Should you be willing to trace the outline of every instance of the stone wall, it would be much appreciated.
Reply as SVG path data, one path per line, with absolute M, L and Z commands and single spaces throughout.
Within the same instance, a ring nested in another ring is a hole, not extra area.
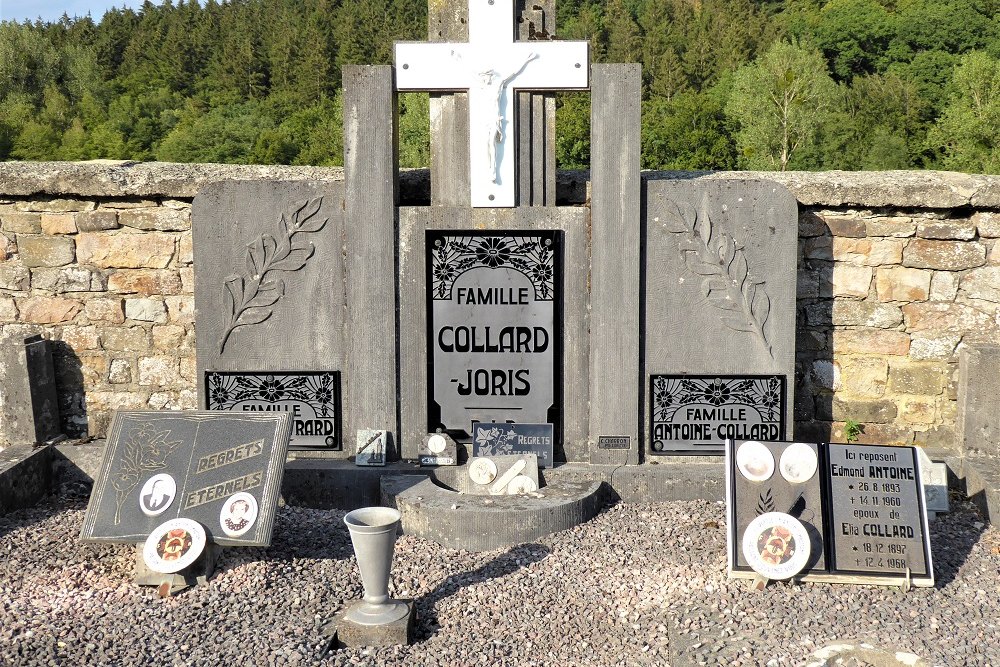
M 957 352 L 964 343 L 1000 341 L 1000 178 L 934 172 L 830 173 L 694 175 L 703 178 L 768 178 L 785 184 L 799 200 L 799 247 L 796 434 L 803 438 L 843 440 L 844 420 L 853 419 L 865 425 L 860 441 L 921 444 L 942 449 L 955 449 Z M 113 411 L 122 408 L 196 408 L 195 346 L 190 203 L 204 185 L 225 180 L 341 180 L 340 169 L 95 162 L 91 163 L 0 163 L 0 338 L 6 340 L 40 332 L 53 341 L 65 430 L 72 436 L 103 435 Z M 559 183 L 559 203 L 582 203 L 587 196 L 586 173 L 563 173 Z M 400 189 L 405 204 L 422 204 L 427 200 L 427 172 L 404 172 Z M 680 175 L 646 172 L 643 179 L 675 178 Z

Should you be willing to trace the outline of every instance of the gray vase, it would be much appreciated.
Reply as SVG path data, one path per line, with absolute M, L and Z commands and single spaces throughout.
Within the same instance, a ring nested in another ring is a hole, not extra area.
M 352 607 L 345 616 L 347 620 L 363 625 L 384 625 L 398 621 L 408 614 L 408 605 L 404 602 L 391 599 L 388 594 L 389 577 L 397 530 L 402 516 L 397 510 L 385 507 L 368 507 L 349 512 L 343 519 L 349 529 L 365 592 L 363 600 Z

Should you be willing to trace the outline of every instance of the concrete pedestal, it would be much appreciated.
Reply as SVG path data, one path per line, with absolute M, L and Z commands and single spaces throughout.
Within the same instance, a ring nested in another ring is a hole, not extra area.
M 407 604 L 408 612 L 403 618 L 391 623 L 379 625 L 364 625 L 348 620 L 347 616 L 353 608 L 364 603 L 360 600 L 339 612 L 323 629 L 323 633 L 330 638 L 333 646 L 348 647 L 370 646 L 381 647 L 412 644 L 414 640 L 414 633 L 416 618 L 416 612 L 413 600 L 397 600 Z

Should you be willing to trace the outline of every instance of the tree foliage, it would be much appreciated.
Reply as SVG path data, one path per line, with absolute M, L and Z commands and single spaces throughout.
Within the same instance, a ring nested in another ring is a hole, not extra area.
M 1000 0 L 558 0 L 557 38 L 588 39 L 594 62 L 642 62 L 642 166 L 653 169 L 728 169 L 737 167 L 803 169 L 944 168 L 973 171 L 995 170 L 998 166 L 997 61 L 1000 56 Z M 174 0 L 161 3 L 148 0 L 138 9 L 113 9 L 100 18 L 65 18 L 49 23 L 0 23 L 0 159 L 114 159 L 241 162 L 332 165 L 342 163 L 342 70 L 351 63 L 390 63 L 393 41 L 426 38 L 426 0 Z M 571 93 L 558 97 L 556 150 L 559 166 L 587 168 L 590 157 L 590 106 L 587 94 Z M 403 166 L 423 166 L 429 160 L 427 95 L 400 95 L 399 153 Z

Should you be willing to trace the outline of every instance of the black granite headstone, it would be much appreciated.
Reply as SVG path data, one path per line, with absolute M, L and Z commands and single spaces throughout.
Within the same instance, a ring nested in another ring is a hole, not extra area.
M 721 454 L 726 439 L 741 440 L 778 441 L 784 439 L 787 392 L 785 376 L 779 375 L 651 375 L 650 380 L 650 415 L 651 453 L 655 455 L 680 454 Z
M 473 421 L 491 422 L 556 423 L 560 412 L 559 380 L 562 357 L 561 295 L 562 289 L 562 263 L 559 231 L 472 233 L 427 231 L 429 408 L 428 431 L 446 430 L 464 439 L 470 435 Z
M 553 449 L 554 441 L 552 424 L 484 423 L 476 423 L 473 427 L 473 452 L 476 457 L 522 454 L 536 454 L 539 467 L 551 467 L 553 463 Z
M 244 413 L 251 412 L 288 412 L 292 417 L 292 429 L 290 448 L 318 448 L 342 451 L 340 427 L 340 402 L 341 388 L 339 371 L 303 371 L 282 373 L 266 372 L 231 372 L 209 371 L 204 374 L 207 410 Z
M 223 545 L 269 546 L 292 422 L 288 413 L 246 413 L 137 411 L 116 413 L 107 437 L 105 456 L 91 495 L 81 535 L 81 540 L 141 543 L 156 526 L 171 518 L 188 518 L 203 524 L 210 541 Z M 226 520 L 236 524 L 223 527 Z

